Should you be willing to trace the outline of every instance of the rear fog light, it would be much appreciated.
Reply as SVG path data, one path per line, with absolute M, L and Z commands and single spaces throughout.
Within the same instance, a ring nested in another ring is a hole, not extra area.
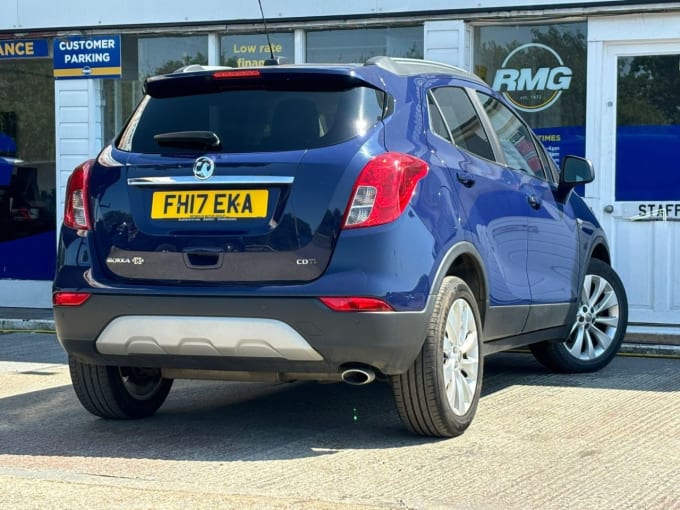
M 58 292 L 53 295 L 53 305 L 58 306 L 80 306 L 92 296 L 88 293 L 78 292 Z
M 362 297 L 321 297 L 320 300 L 329 308 L 334 311 L 345 312 L 368 311 L 376 312 L 393 311 L 393 309 L 389 304 L 382 300 L 376 298 Z

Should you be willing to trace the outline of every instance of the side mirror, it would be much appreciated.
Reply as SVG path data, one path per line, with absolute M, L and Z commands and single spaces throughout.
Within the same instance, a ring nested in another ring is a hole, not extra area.
M 557 193 L 559 201 L 565 201 L 574 187 L 578 185 L 592 182 L 595 177 L 593 165 L 589 160 L 577 156 L 569 155 L 564 157 L 560 174 L 560 178 Z
M 560 177 L 560 184 L 574 186 L 580 184 L 588 183 L 593 181 L 595 176 L 592 163 L 587 159 L 572 155 L 564 156 Z

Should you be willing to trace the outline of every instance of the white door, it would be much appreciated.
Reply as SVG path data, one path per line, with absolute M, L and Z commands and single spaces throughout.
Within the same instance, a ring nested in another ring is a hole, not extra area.
M 601 181 L 598 213 L 608 234 L 615 266 L 625 285 L 629 303 L 629 320 L 632 326 L 680 326 L 680 40 L 648 43 L 639 40 L 631 43 L 617 42 L 603 45 L 600 105 L 593 109 L 601 113 L 601 135 L 593 134 L 600 143 L 597 173 Z

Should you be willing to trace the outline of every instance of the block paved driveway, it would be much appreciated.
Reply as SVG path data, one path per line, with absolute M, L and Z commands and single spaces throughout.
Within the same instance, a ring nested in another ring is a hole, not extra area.
M 399 424 L 388 385 L 377 383 L 358 388 L 340 384 L 297 383 L 277 385 L 249 383 L 177 381 L 167 401 L 154 418 L 130 422 L 98 420 L 82 409 L 71 389 L 65 357 L 53 334 L 0 334 L 0 498 L 3 508 L 131 508 L 257 508 L 350 509 L 379 508 L 525 509 L 529 508 L 680 509 L 680 359 L 619 357 L 600 373 L 574 376 L 548 373 L 526 353 L 497 354 L 487 359 L 483 394 L 475 421 L 462 437 L 444 441 L 410 436 Z

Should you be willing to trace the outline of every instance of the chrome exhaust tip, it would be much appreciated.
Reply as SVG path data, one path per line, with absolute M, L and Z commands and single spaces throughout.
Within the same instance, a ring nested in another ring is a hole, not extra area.
M 363 385 L 371 383 L 375 380 L 375 372 L 368 368 L 352 368 L 345 370 L 341 373 L 341 377 L 342 381 L 348 384 L 353 385 Z

